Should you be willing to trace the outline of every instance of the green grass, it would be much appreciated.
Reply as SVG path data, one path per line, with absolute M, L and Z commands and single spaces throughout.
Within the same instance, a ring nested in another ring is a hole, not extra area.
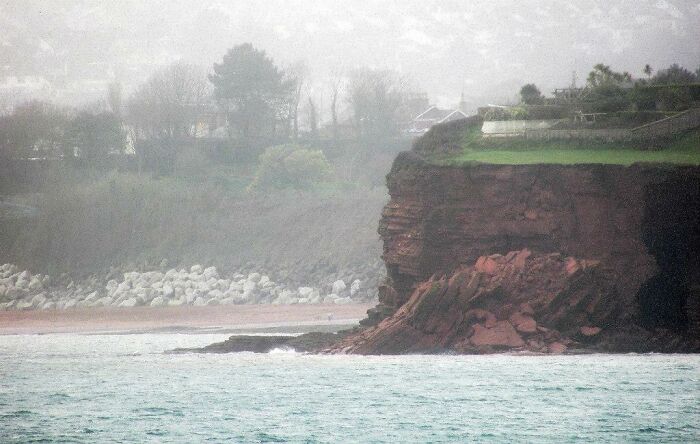
M 695 130 L 668 142 L 664 146 L 653 149 L 642 149 L 629 144 L 592 141 L 530 141 L 519 139 L 481 139 L 479 128 L 472 128 L 464 135 L 462 152 L 448 157 L 437 157 L 431 160 L 437 164 L 454 166 L 479 163 L 514 165 L 519 164 L 588 164 L 592 163 L 607 164 L 629 165 L 642 162 L 700 165 L 700 130 Z

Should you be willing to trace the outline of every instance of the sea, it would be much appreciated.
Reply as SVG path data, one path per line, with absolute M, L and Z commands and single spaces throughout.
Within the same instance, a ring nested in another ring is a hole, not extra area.
M 700 355 L 629 354 L 625 355 L 533 356 L 507 354 L 480 356 L 431 355 L 387 356 L 306 355 L 283 349 L 264 354 L 165 354 L 172 348 L 201 346 L 226 339 L 227 334 L 153 333 L 145 334 L 61 334 L 0 336 L 0 443 L 244 443 L 253 442 L 336 443 L 439 443 L 444 442 L 525 443 L 687 443 L 700 442 Z

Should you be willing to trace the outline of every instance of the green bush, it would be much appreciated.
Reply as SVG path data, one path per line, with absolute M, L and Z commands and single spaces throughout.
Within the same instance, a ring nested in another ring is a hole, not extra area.
M 525 106 L 516 106 L 518 107 L 500 108 L 492 108 L 488 110 L 484 116 L 484 120 L 489 121 L 499 121 L 522 120 L 528 120 L 530 116 L 528 110 Z
M 292 144 L 287 144 L 267 148 L 260 158 L 255 178 L 251 184 L 249 189 L 281 189 L 285 188 L 306 189 L 316 184 L 329 180 L 332 174 L 332 169 L 327 159 L 321 151 L 308 149 Z
M 593 112 L 600 113 L 605 113 L 621 111 L 629 108 L 632 102 L 625 89 L 616 84 L 610 83 L 605 83 L 601 85 L 593 88 L 587 99 L 591 104 Z
M 668 87 L 660 90 L 658 96 L 660 108 L 664 110 L 679 111 L 686 110 L 692 106 L 693 100 L 688 90 L 681 87 Z
M 200 178 L 206 175 L 211 168 L 212 164 L 203 152 L 196 145 L 187 145 L 180 148 L 180 149 L 176 156 L 175 163 L 174 174 L 179 177 L 192 178 Z
M 413 151 L 422 155 L 429 155 L 461 152 L 463 139 L 468 132 L 480 132 L 483 121 L 481 116 L 475 115 L 470 117 L 449 122 L 433 126 L 426 134 L 416 140 L 413 145 Z

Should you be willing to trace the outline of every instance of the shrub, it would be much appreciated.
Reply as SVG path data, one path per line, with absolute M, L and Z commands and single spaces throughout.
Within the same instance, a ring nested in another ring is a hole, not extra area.
M 426 155 L 452 153 L 461 152 L 463 145 L 463 139 L 468 131 L 480 129 L 483 122 L 481 116 L 476 115 L 467 118 L 453 121 L 433 126 L 427 133 L 415 141 L 413 145 L 413 151 L 422 155 Z
M 516 106 L 518 107 L 500 108 L 492 108 L 488 110 L 484 116 L 484 120 L 489 121 L 498 121 L 521 120 L 528 120 L 530 116 L 527 108 L 523 106 Z
M 688 90 L 680 87 L 670 87 L 668 88 L 664 88 L 660 90 L 658 96 L 660 108 L 664 110 L 677 111 L 682 111 L 691 107 L 693 102 L 692 98 Z
M 306 189 L 314 185 L 327 180 L 331 177 L 332 169 L 328 161 L 321 151 L 308 149 L 291 144 L 268 147 L 260 157 L 259 164 L 254 181 L 250 185 L 249 189 L 281 189 L 285 188 Z
M 626 109 L 630 106 L 631 101 L 626 92 L 621 86 L 610 83 L 605 83 L 593 89 L 587 100 L 591 102 L 593 112 L 602 113 L 621 111 Z
M 206 175 L 211 167 L 211 163 L 204 153 L 196 145 L 187 145 L 180 148 L 180 149 L 176 156 L 174 172 L 177 177 L 200 178 Z

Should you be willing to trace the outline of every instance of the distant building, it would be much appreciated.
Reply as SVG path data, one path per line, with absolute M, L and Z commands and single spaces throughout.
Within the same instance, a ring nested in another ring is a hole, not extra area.
M 468 117 L 464 112 L 459 109 L 441 109 L 431 105 L 429 108 L 417 116 L 411 121 L 409 126 L 406 131 L 410 135 L 421 135 L 427 132 L 432 126 L 443 123 L 466 118 Z

